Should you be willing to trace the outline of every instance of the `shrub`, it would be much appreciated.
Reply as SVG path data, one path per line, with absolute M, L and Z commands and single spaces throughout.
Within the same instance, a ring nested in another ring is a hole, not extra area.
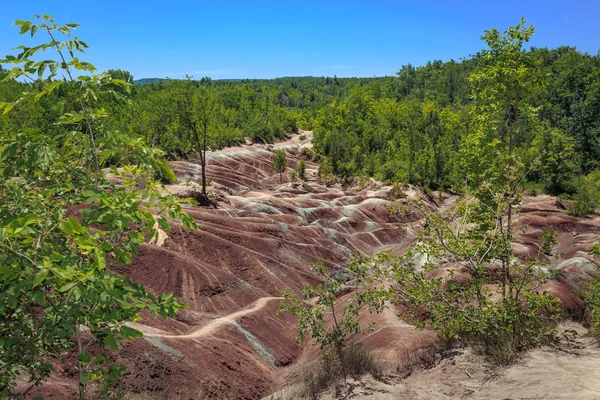
M 296 172 L 298 177 L 303 180 L 305 179 L 305 176 L 306 164 L 304 160 L 302 160 L 297 164 L 296 168 Z
M 299 138 L 301 141 L 306 140 L 306 135 L 302 134 L 302 136 L 301 134 Z
M 318 173 L 320 181 L 324 184 L 328 186 L 334 184 L 336 180 L 331 163 L 328 158 L 323 158 L 321 165 L 320 165 Z
M 287 168 L 288 162 L 285 150 L 276 150 L 273 154 L 272 167 L 275 172 L 279 173 L 280 177 L 280 183 L 282 183 L 282 177 Z
M 568 211 L 568 214 L 579 217 L 585 217 L 595 212 L 595 210 L 600 206 L 600 187 L 589 177 L 583 177 L 578 179 L 576 192 L 573 196 L 574 201 L 571 207 Z
M 297 174 L 296 170 L 291 170 L 289 173 L 290 180 L 293 184 L 295 182 L 297 178 Z
M 314 150 L 308 147 L 303 147 L 300 151 L 301 156 L 305 159 L 308 160 L 315 160 L 317 155 Z
M 524 193 L 525 195 L 534 196 L 545 194 L 546 191 L 543 183 L 535 182 L 531 182 L 531 181 L 523 184 Z
M 540 246 L 543 253 L 549 255 L 551 254 L 553 248 L 557 243 L 557 237 L 556 233 L 548 229 L 543 229 L 541 236 L 541 242 Z
M 155 160 L 156 168 L 157 172 L 156 174 L 162 183 L 173 184 L 177 182 L 177 178 L 172 170 L 168 165 L 168 163 L 164 160 L 158 159 L 160 160 Z
M 595 279 L 588 284 L 587 291 L 581 295 L 585 301 L 585 314 L 584 312 L 585 323 L 588 327 L 592 336 L 597 340 L 600 341 L 600 279 Z

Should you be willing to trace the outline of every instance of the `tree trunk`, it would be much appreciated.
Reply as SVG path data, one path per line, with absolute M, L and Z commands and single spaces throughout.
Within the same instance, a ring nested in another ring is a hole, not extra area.
M 207 141 L 208 129 L 207 125 L 207 121 L 204 121 L 203 128 L 203 146 L 201 156 L 202 183 L 202 194 L 206 197 L 207 193 L 206 192 L 206 157 Z
M 80 358 L 83 352 L 82 344 L 81 340 L 80 327 L 78 323 L 76 326 L 76 338 L 78 349 L 78 362 L 79 384 L 79 400 L 85 400 L 85 386 L 83 383 L 83 366 Z
M 413 184 L 413 136 L 412 129 L 409 135 L 409 183 Z

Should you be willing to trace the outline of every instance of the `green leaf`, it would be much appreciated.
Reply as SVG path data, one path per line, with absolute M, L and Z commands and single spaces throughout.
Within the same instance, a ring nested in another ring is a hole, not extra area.
M 6 114 L 11 111 L 15 104 L 16 103 L 5 103 L 4 108 L 3 114 Z
M 84 232 L 84 229 L 76 219 L 70 217 L 67 220 L 63 221 L 59 224 L 59 228 L 65 233 L 69 235 L 80 234 Z
M 124 325 L 120 327 L 120 332 L 123 337 L 129 339 L 142 337 L 144 335 L 138 330 L 134 329 Z
M 113 350 L 114 351 L 118 346 L 117 342 L 114 335 L 112 334 L 110 334 L 106 336 L 105 341 L 105 346 L 109 346 L 111 350 Z
M 47 276 L 48 274 L 48 270 L 44 269 L 40 271 L 39 271 L 34 278 L 32 285 L 32 289 L 33 288 L 37 287 L 40 283 L 42 283 Z
M 74 232 L 73 228 L 69 221 L 63 221 L 59 223 L 59 229 L 68 235 L 72 235 Z
M 97 269 L 101 271 L 105 269 L 106 267 L 106 262 L 105 255 L 101 248 L 97 247 L 96 247 L 93 254 L 94 261 Z
M 68 291 L 73 288 L 76 284 L 76 282 L 73 282 L 66 284 L 59 288 L 58 291 L 60 292 L 64 292 Z

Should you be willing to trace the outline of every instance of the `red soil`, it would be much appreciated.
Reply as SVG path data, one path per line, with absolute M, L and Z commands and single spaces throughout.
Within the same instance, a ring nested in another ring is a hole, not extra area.
M 157 293 L 171 291 L 190 307 L 175 319 L 164 321 L 144 317 L 138 328 L 148 335 L 126 345 L 117 355 L 118 360 L 129 367 L 126 377 L 127 390 L 141 398 L 193 399 L 206 397 L 256 399 L 274 391 L 284 383 L 285 366 L 314 359 L 315 349 L 299 347 L 295 342 L 296 322 L 288 315 L 276 315 L 280 300 L 265 298 L 278 297 L 283 290 L 299 290 L 302 286 L 319 282 L 308 266 L 320 259 L 332 266 L 342 268 L 357 250 L 370 255 L 385 248 L 403 252 L 414 239 L 414 226 L 406 230 L 409 221 L 417 221 L 423 216 L 416 212 L 401 220 L 388 214 L 390 187 L 374 182 L 361 190 L 324 187 L 315 180 L 317 165 L 307 160 L 308 183 L 291 183 L 288 176 L 283 176 L 283 185 L 271 166 L 272 153 L 267 146 L 246 146 L 208 155 L 208 177 L 212 182 L 208 192 L 221 199 L 217 209 L 192 207 L 187 210 L 198 223 L 200 230 L 187 232 L 175 225 L 163 247 L 144 245 L 132 264 L 118 270 Z M 538 253 L 539 235 L 544 227 L 559 232 L 557 248 L 566 255 L 557 260 L 543 256 L 550 261 L 550 268 L 562 268 L 567 276 L 547 287 L 570 307 L 578 307 L 581 301 L 571 290 L 596 271 L 584 261 L 594 259 L 587 252 L 600 232 L 600 220 L 569 217 L 554 205 L 555 199 L 547 197 L 527 198 L 518 221 L 525 229 L 518 237 L 517 254 L 525 258 Z M 387 354 L 405 354 L 435 341 L 433 332 L 419 331 L 397 319 L 394 311 L 364 318 L 378 323 L 375 331 L 355 338 Z M 192 191 L 185 179 L 199 180 L 199 165 L 178 161 L 170 164 L 181 183 L 166 188 L 179 195 Z M 76 379 L 60 369 L 51 382 L 36 391 L 70 398 Z M 287 149 L 290 169 L 300 161 L 299 140 L 297 135 L 292 140 L 275 146 Z M 411 189 L 407 195 L 421 201 L 430 212 L 438 207 L 427 197 Z

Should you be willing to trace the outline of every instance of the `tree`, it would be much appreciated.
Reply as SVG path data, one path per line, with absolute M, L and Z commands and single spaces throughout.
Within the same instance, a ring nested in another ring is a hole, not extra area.
M 563 193 L 572 193 L 575 189 L 575 181 L 580 171 L 579 155 L 575 152 L 575 142 L 574 138 L 567 136 L 561 130 L 544 126 L 539 132 L 532 144 L 532 150 L 534 153 L 531 158 L 536 158 L 539 164 L 539 168 L 540 179 L 547 191 L 553 195 L 557 195 Z
M 386 307 L 386 301 L 389 297 L 387 291 L 359 290 L 351 295 L 341 305 L 339 301 L 345 289 L 350 276 L 357 282 L 362 282 L 368 279 L 365 274 L 368 270 L 364 265 L 361 258 L 357 258 L 348 268 L 349 275 L 344 279 L 343 274 L 337 274 L 323 263 L 319 262 L 311 266 L 317 275 L 324 282 L 316 286 L 307 286 L 302 289 L 302 298 L 298 298 L 295 292 L 282 292 L 284 299 L 281 303 L 278 313 L 288 312 L 298 317 L 298 329 L 297 342 L 300 343 L 306 336 L 310 336 L 317 345 L 324 350 L 323 361 L 329 361 L 333 359 L 339 363 L 344 379 L 355 367 L 346 360 L 346 355 L 349 336 L 361 331 L 362 327 L 358 320 L 358 316 L 363 309 L 373 312 L 382 312 Z M 307 306 L 306 302 L 316 300 L 315 305 L 311 307 Z M 326 320 L 329 314 L 333 323 L 329 327 Z M 330 362 L 327 367 L 332 367 Z
M 305 174 L 306 168 L 306 164 L 304 160 L 300 160 L 295 169 L 298 177 L 303 180 L 306 179 Z
M 89 345 L 94 343 L 114 350 L 126 340 L 142 336 L 124 323 L 137 320 L 144 309 L 156 316 L 172 316 L 184 306 L 168 294 L 157 295 L 112 270 L 115 265 L 130 263 L 138 248 L 147 239 L 161 246 L 170 226 L 167 218 L 180 221 L 188 229 L 197 226 L 174 197 L 164 194 L 153 179 L 161 153 L 147 148 L 140 140 L 108 130 L 102 123 L 106 113 L 99 107 L 98 99 L 110 93 L 118 97 L 119 93 L 110 90 L 111 85 L 127 86 L 126 82 L 114 79 L 108 74 L 94 74 L 94 66 L 74 56 L 88 47 L 82 40 L 70 37 L 77 24 L 58 25 L 49 14 L 30 21 L 15 21 L 22 34 L 48 34 L 48 41 L 39 45 L 19 47 L 19 54 L 6 56 L 0 63 L 12 66 L 3 81 L 25 79 L 31 82 L 29 90 L 10 103 L 0 103 L 4 114 L 11 113 L 29 100 L 40 101 L 49 96 L 61 114 L 58 125 L 43 131 L 26 129 L 19 125 L 0 138 L 0 320 L 0 397 L 25 396 L 30 389 L 42 383 L 51 373 L 54 360 L 62 358 L 65 352 L 75 346 L 78 355 L 79 399 L 85 399 L 87 383 L 100 379 L 100 396 L 111 397 L 116 379 L 124 370 L 99 354 L 90 354 Z M 114 154 L 126 154 L 127 158 L 120 157 L 122 170 L 113 167 L 112 173 L 123 178 L 123 185 L 115 185 L 108 182 L 101 168 Z M 14 394 L 15 378 L 25 373 L 31 385 L 24 393 Z M 60 60 L 35 61 L 37 53 L 46 50 L 54 50 Z M 145 182 L 144 187 L 138 189 L 136 180 Z M 79 76 L 73 77 L 73 70 L 78 70 Z
M 288 162 L 285 150 L 276 150 L 273 154 L 272 168 L 275 172 L 279 173 L 280 177 L 280 185 L 282 182 L 282 177 L 284 172 L 286 171 Z
M 495 28 L 485 32 L 482 38 L 489 47 L 480 53 L 480 66 L 469 76 L 473 87 L 474 108 L 472 112 L 476 130 L 466 137 L 466 145 L 463 152 L 468 188 L 489 212 L 495 214 L 498 221 L 492 224 L 491 219 L 482 215 L 482 221 L 487 220 L 485 229 L 497 226 L 503 236 L 503 255 L 498 257 L 502 260 L 502 284 L 504 297 L 506 289 L 511 290 L 510 261 L 512 253 L 510 246 L 512 239 L 512 220 L 513 208 L 519 202 L 520 186 L 526 174 L 522 160 L 515 150 L 517 144 L 524 134 L 522 121 L 535 120 L 537 116 L 534 108 L 527 101 L 529 96 L 540 83 L 539 74 L 540 60 L 523 49 L 523 45 L 530 40 L 535 30 L 533 26 L 526 26 L 525 20 L 521 19 L 520 23 L 513 27 L 507 28 L 503 34 Z M 503 204 L 507 207 L 506 214 L 498 212 L 498 204 Z M 505 217 L 508 223 L 502 222 Z
M 188 77 L 185 90 L 181 99 L 181 116 L 182 126 L 187 130 L 189 139 L 192 144 L 195 148 L 200 158 L 202 186 L 202 194 L 207 198 L 206 188 L 207 184 L 206 173 L 206 153 L 209 142 L 209 130 L 215 123 L 217 109 L 215 96 L 212 90 L 206 84 L 201 86 L 196 89 L 192 84 L 192 80 Z

